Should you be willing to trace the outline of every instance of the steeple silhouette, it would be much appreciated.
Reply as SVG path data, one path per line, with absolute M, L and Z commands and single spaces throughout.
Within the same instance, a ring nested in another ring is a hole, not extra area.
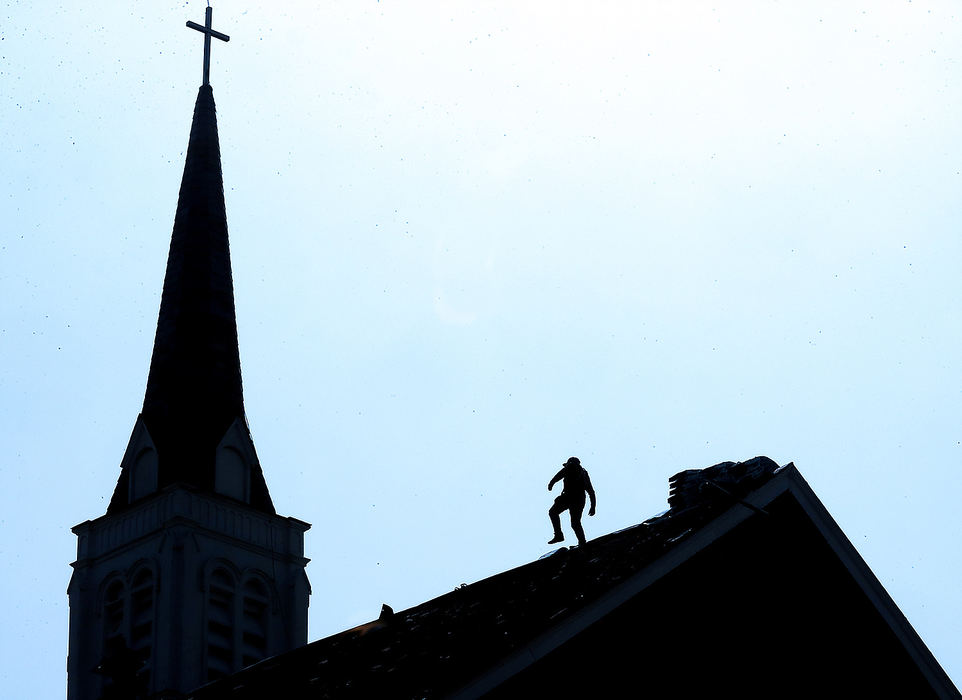
M 274 514 L 274 508 L 253 447 L 245 417 L 222 174 L 213 89 L 205 84 L 198 91 L 170 246 L 159 316 L 143 408 L 122 465 L 122 472 L 108 508 L 108 514 L 123 510 L 138 498 L 176 483 L 205 492 L 226 492 L 216 486 L 217 448 L 235 423 L 249 469 L 249 487 L 227 493 L 261 511 Z M 156 488 L 130 489 L 130 470 L 144 447 L 144 436 L 137 433 L 144 428 L 156 453 Z
M 102 700 L 109 697 L 179 698 L 205 683 L 305 644 L 310 587 L 305 569 L 304 534 L 311 524 L 275 512 L 246 422 L 215 103 L 208 79 L 210 38 L 229 38 L 211 30 L 211 9 L 207 7 L 205 33 L 204 82 L 197 95 L 172 234 L 144 402 L 121 461 L 120 475 L 105 514 L 74 526 L 79 546 L 68 591 L 70 606 L 67 700 Z

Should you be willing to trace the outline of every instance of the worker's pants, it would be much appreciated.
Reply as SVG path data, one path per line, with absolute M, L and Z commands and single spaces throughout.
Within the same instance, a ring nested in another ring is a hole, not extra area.
M 583 495 L 579 500 L 563 493 L 556 498 L 554 503 L 548 512 L 554 531 L 555 536 L 562 537 L 562 533 L 560 521 L 560 515 L 563 511 L 568 510 L 570 517 L 571 527 L 577 537 L 579 544 L 585 544 L 585 535 L 581 523 L 581 519 L 585 504 L 585 499 Z

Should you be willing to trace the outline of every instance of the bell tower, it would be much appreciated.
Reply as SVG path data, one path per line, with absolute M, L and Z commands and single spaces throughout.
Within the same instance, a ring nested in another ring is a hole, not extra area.
M 68 591 L 70 609 L 68 700 L 173 697 L 260 660 L 306 644 L 309 589 L 303 553 L 303 537 L 310 524 L 276 514 L 245 418 L 216 114 L 212 89 L 208 82 L 211 38 L 229 38 L 211 29 L 211 11 L 208 7 L 206 26 L 187 24 L 205 33 L 204 81 L 196 100 L 172 235 L 145 397 L 120 466 L 120 474 L 106 514 L 75 526 L 79 549 Z

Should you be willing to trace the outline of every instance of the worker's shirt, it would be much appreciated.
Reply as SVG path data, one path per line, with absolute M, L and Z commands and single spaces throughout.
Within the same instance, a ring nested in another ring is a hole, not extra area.
M 574 468 L 563 467 L 554 478 L 554 481 L 563 480 L 563 488 L 562 495 L 584 501 L 583 500 L 586 491 L 593 506 L 595 502 L 595 493 L 590 480 L 588 472 L 581 466 Z

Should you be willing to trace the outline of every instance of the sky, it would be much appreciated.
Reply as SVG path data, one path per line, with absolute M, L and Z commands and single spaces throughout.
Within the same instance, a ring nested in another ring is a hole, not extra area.
M 305 539 L 311 584 L 310 641 L 374 619 L 385 602 L 398 611 L 549 552 L 548 481 L 568 456 L 579 455 L 598 492 L 598 513 L 584 521 L 589 539 L 643 521 L 667 508 L 668 478 L 678 471 L 764 455 L 799 470 L 956 684 L 962 683 L 962 517 L 962 325 L 959 321 L 962 202 L 962 18 L 952 2 L 461 2 L 221 2 L 214 4 L 214 27 L 231 38 L 213 45 L 211 80 L 217 104 L 247 417 L 277 512 L 313 523 Z M 0 4 L 0 575 L 0 685 L 9 697 L 62 697 L 66 686 L 67 588 L 77 546 L 70 527 L 104 513 L 143 397 L 191 115 L 202 72 L 202 37 L 184 22 L 203 22 L 205 2 L 13 2 Z

